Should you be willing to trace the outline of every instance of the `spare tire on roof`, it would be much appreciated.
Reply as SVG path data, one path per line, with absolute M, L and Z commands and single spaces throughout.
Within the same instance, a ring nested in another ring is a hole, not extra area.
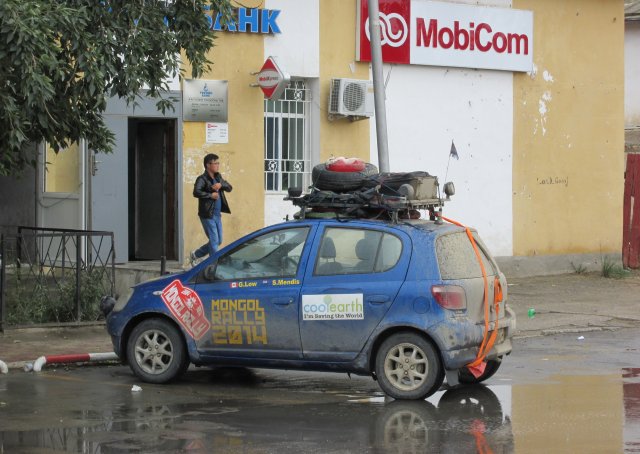
M 362 167 L 358 162 L 342 162 L 338 164 L 334 160 L 329 162 L 316 165 L 312 170 L 312 183 L 314 187 L 320 190 L 339 192 L 349 191 L 358 189 L 362 187 L 374 176 L 378 174 L 378 170 L 375 165 L 358 160 L 365 165 Z M 360 167 L 363 170 L 353 170 Z

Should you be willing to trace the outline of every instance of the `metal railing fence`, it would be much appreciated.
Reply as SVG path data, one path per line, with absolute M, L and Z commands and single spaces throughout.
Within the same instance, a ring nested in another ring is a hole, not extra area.
M 9 325 L 28 325 L 46 323 L 84 322 L 99 320 L 102 315 L 99 310 L 99 302 L 103 295 L 113 295 L 115 288 L 115 260 L 114 237 L 112 232 L 28 227 L 19 227 L 16 235 L 1 235 L 0 240 L 0 330 Z

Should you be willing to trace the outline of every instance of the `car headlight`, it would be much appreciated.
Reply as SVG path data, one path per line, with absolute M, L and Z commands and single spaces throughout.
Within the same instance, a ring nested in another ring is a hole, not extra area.
M 129 292 L 125 295 L 118 298 L 113 309 L 114 312 L 118 312 L 124 309 L 127 304 L 131 298 L 133 294 L 134 290 L 133 288 L 130 288 Z

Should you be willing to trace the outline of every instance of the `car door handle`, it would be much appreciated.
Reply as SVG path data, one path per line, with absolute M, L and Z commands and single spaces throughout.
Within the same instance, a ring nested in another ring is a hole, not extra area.
M 295 303 L 294 302 L 294 298 L 292 297 L 285 297 L 281 298 L 274 298 L 271 300 L 273 304 L 284 306 Z
M 376 295 L 371 295 L 366 299 L 368 303 L 376 304 L 380 304 L 387 303 L 390 301 L 390 297 L 387 295 L 382 294 L 378 294 Z

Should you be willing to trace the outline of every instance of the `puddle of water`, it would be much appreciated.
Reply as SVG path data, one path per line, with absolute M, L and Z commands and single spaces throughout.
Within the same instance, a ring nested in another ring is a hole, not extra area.
M 441 391 L 424 401 L 393 401 L 376 394 L 360 398 L 358 393 L 334 392 L 328 400 L 311 400 L 302 393 L 285 403 L 252 399 L 241 401 L 201 398 L 188 403 L 144 404 L 136 399 L 110 405 L 106 401 L 103 410 L 96 407 L 70 413 L 63 422 L 52 420 L 50 429 L 0 432 L 0 452 L 212 452 L 241 452 L 245 453 L 354 452 L 374 453 L 399 452 L 526 452 L 640 452 L 640 369 L 626 369 L 619 375 L 579 376 L 555 376 L 541 384 L 513 384 L 495 380 L 491 386 L 471 386 Z

